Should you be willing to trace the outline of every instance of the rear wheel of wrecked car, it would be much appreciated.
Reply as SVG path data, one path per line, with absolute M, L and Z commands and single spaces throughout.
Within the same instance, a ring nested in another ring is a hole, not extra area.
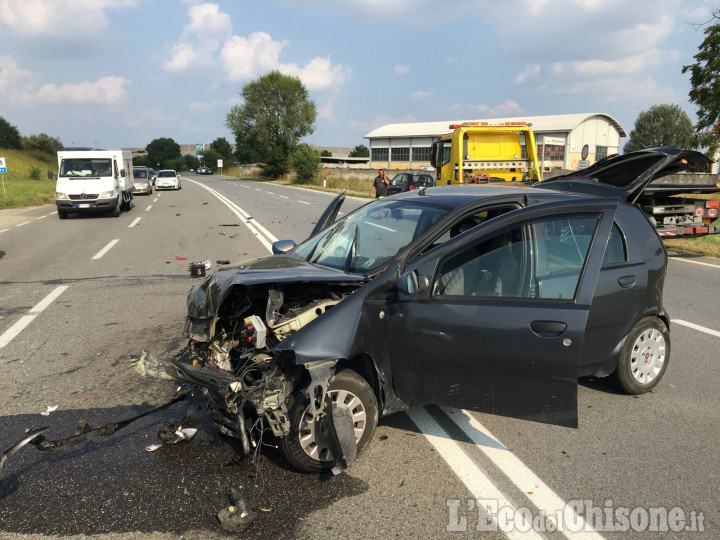
M 294 407 L 290 410 L 291 428 L 290 433 L 280 441 L 282 451 L 290 463 L 298 470 L 310 473 L 318 473 L 330 470 L 335 465 L 335 457 L 330 449 L 331 444 L 330 434 L 323 429 L 318 421 L 314 421 L 307 397 L 303 394 L 297 393 Z M 373 436 L 378 420 L 378 409 L 376 397 L 365 379 L 352 370 L 346 369 L 338 373 L 328 387 L 328 393 L 332 401 L 333 410 L 349 410 L 353 422 L 357 447 L 357 456 L 361 454 Z M 303 399 L 296 399 L 299 395 Z
M 654 388 L 661 380 L 667 368 L 670 355 L 670 342 L 668 330 L 664 323 L 656 318 L 646 318 L 639 322 L 633 329 L 628 336 L 615 371 L 615 377 L 621 389 L 630 394 L 642 394 Z

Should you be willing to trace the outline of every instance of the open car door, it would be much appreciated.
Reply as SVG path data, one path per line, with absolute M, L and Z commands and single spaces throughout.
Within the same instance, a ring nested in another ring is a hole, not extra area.
M 340 209 L 345 199 L 345 195 L 346 191 L 341 191 L 331 202 L 320 217 L 308 238 L 314 236 L 328 227 L 335 222 Z
M 577 375 L 586 324 L 604 254 L 619 200 L 607 198 L 537 205 L 507 213 L 434 248 L 409 263 L 399 280 L 396 306 L 391 315 L 389 344 L 393 381 L 397 395 L 408 404 L 438 404 L 577 428 Z

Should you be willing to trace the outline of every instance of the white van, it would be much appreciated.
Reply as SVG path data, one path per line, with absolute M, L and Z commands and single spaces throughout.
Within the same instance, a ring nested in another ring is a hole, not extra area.
M 130 209 L 133 196 L 133 169 L 131 152 L 118 150 L 68 150 L 58 152 L 58 174 L 56 186 L 56 203 L 59 219 L 65 219 L 70 212 L 108 212 L 117 217 L 122 211 Z

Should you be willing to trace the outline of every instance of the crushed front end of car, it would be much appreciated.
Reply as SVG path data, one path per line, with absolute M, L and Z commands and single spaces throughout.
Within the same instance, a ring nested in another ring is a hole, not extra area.
M 308 266 L 284 255 L 260 259 L 214 273 L 193 289 L 188 296 L 188 314 L 183 332 L 189 341 L 182 354 L 170 361 L 161 361 L 148 354 L 143 360 L 145 374 L 185 381 L 201 388 L 213 423 L 221 433 L 239 440 L 246 455 L 256 449 L 267 426 L 277 438 L 289 437 L 293 428 L 292 412 L 297 406 L 306 407 L 303 413 L 306 423 L 323 422 L 328 410 L 328 386 L 334 375 L 338 358 L 317 356 L 312 362 L 298 362 L 293 348 L 275 348 L 282 342 L 329 311 L 364 284 L 364 280 Z M 330 433 L 333 459 L 325 462 L 337 462 L 341 456 L 346 460 L 336 472 L 345 468 L 349 456 L 355 457 L 356 449 L 342 444 L 336 433 Z M 336 420 L 329 429 L 337 431 L 340 424 Z

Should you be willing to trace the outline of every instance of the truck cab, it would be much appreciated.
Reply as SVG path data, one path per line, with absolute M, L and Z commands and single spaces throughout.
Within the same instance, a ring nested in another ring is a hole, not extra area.
M 539 161 L 532 126 L 525 122 L 490 123 L 486 122 L 465 122 L 461 124 L 451 124 L 448 128 L 454 131 L 443 136 L 433 144 L 431 152 L 431 163 L 437 170 L 437 185 L 502 182 L 525 182 L 540 180 Z

